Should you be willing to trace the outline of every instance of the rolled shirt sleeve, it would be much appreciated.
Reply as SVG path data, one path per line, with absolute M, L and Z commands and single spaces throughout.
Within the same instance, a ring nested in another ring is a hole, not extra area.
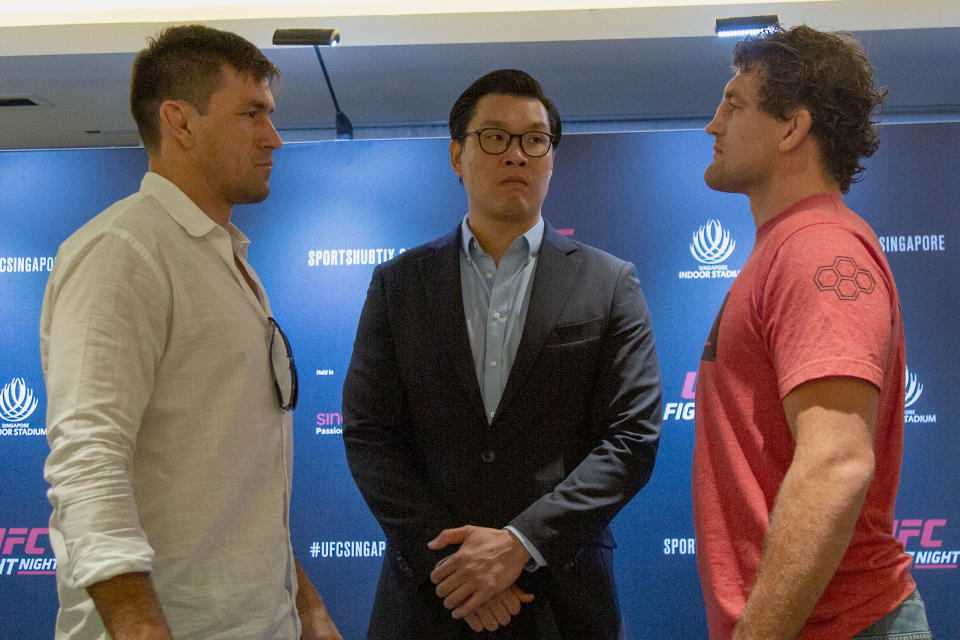
M 94 237 L 87 245 L 57 259 L 65 262 L 48 284 L 44 304 L 41 342 L 48 399 L 47 420 L 50 451 L 44 474 L 51 487 L 47 494 L 54 509 L 53 520 L 62 537 L 65 568 L 78 588 L 124 573 L 151 570 L 153 551 L 141 527 L 132 488 L 132 462 L 141 419 L 150 398 L 155 368 L 164 348 L 168 291 L 154 258 L 135 238 L 116 229 Z

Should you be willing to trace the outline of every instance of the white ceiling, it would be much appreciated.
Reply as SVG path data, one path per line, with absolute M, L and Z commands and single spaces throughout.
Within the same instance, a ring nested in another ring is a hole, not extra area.
M 878 82 L 890 90 L 885 113 L 895 115 L 960 115 L 960 3 L 955 0 L 826 0 L 820 1 L 659 7 L 545 11 L 208 20 L 206 24 L 240 33 L 263 49 L 283 70 L 275 119 L 286 141 L 332 138 L 333 108 L 312 49 L 270 45 L 275 28 L 335 26 L 342 32 L 342 46 L 322 51 L 342 108 L 353 121 L 357 137 L 442 135 L 450 105 L 471 81 L 494 68 L 522 68 L 538 78 L 557 103 L 569 130 L 601 130 L 610 122 L 629 121 L 634 127 L 700 126 L 712 112 L 730 72 L 731 43 L 711 35 L 716 17 L 776 13 L 785 25 L 805 23 L 820 28 L 854 31 L 866 46 L 876 68 Z M 138 144 L 127 101 L 130 66 L 145 39 L 169 23 L 125 23 L 0 27 L 0 96 L 34 96 L 40 107 L 0 107 L 0 149 L 130 145 Z

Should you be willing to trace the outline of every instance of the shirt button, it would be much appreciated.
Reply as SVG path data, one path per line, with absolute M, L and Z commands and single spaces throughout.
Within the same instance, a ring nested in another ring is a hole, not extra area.
M 491 279 L 493 278 L 493 274 L 488 272 L 487 274 L 486 272 L 486 277 L 487 279 Z
M 501 314 L 499 312 L 495 312 L 494 311 L 493 316 L 495 319 L 499 319 Z
M 490 364 L 491 367 L 495 367 L 497 366 L 497 362 L 494 360 L 495 361 L 491 361 Z
M 489 414 L 489 415 L 492 420 L 495 416 L 495 411 L 491 411 Z
M 484 462 L 489 464 L 494 461 L 496 456 L 494 451 L 488 449 L 482 453 L 481 457 Z

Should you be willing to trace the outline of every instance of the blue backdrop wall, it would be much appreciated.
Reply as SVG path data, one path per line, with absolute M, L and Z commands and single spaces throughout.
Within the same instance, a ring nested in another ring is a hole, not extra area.
M 449 167 L 446 140 L 330 142 L 290 145 L 277 152 L 271 195 L 265 203 L 237 208 L 233 219 L 253 240 L 250 257 L 269 293 L 275 313 L 290 337 L 300 371 L 301 395 L 295 418 L 296 457 L 292 517 L 293 545 L 347 640 L 363 637 L 383 550 L 383 535 L 358 493 L 346 467 L 340 432 L 340 391 L 372 266 L 453 228 L 465 212 L 465 195 Z M 561 145 L 544 216 L 557 228 L 636 263 L 652 313 L 664 376 L 664 429 L 659 458 L 651 481 L 615 520 L 617 578 L 630 639 L 700 638 L 707 636 L 695 561 L 689 485 L 693 435 L 695 373 L 703 343 L 721 301 L 753 245 L 754 229 L 746 198 L 711 192 L 701 182 L 713 142 L 701 131 L 568 136 Z M 960 538 L 958 400 L 960 347 L 951 328 L 960 311 L 959 257 L 954 243 L 960 232 L 960 124 L 885 125 L 880 150 L 869 162 L 864 182 L 854 186 L 846 201 L 874 226 L 886 251 L 900 289 L 906 327 L 909 375 L 906 442 L 895 532 L 915 558 L 914 570 L 938 638 L 959 638 Z M 42 466 L 45 456 L 45 395 L 36 336 L 43 290 L 58 243 L 100 210 L 137 189 L 147 159 L 140 149 L 0 152 L 0 580 L 0 638 L 50 638 L 57 605 Z M 718 254 L 709 260 L 702 249 L 705 242 Z

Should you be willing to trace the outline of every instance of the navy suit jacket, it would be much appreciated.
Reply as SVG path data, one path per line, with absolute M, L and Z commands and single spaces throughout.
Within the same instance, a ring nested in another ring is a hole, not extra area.
M 454 550 L 431 551 L 425 545 L 443 529 L 469 524 L 500 528 L 510 524 L 526 535 L 549 565 L 520 577 L 522 584 L 537 597 L 506 627 L 491 637 L 616 639 L 619 619 L 610 563 L 610 520 L 648 480 L 653 468 L 660 431 L 661 392 L 659 371 L 649 313 L 633 265 L 563 236 L 547 225 L 533 280 L 527 316 L 515 360 L 492 425 L 487 423 L 467 332 L 461 292 L 459 231 L 408 251 L 374 269 L 343 390 L 343 435 L 349 467 L 363 496 L 384 531 L 388 545 L 373 610 L 369 638 L 477 638 L 464 622 L 451 620 L 428 577 L 437 562 Z

